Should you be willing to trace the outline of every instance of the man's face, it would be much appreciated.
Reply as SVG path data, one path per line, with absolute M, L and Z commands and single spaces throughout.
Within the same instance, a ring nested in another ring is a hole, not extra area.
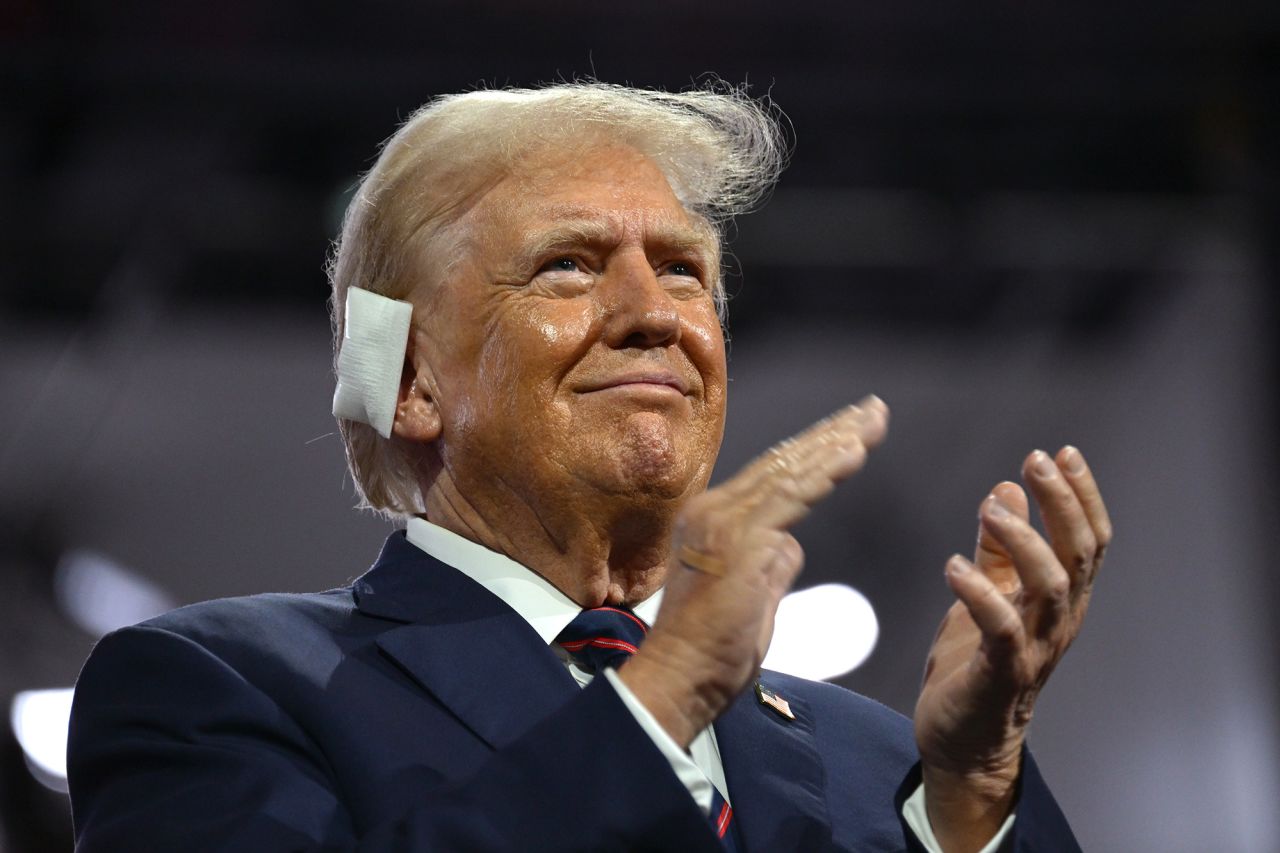
M 529 158 L 517 172 L 494 186 L 456 224 L 461 257 L 438 285 L 418 296 L 421 320 L 414 342 L 431 369 L 443 429 L 437 445 L 445 473 L 468 502 L 520 500 L 526 504 L 591 515 L 593 502 L 606 496 L 653 502 L 675 502 L 706 487 L 722 435 L 726 387 L 724 344 L 712 293 L 719 262 L 716 240 L 708 228 L 686 213 L 656 165 L 631 148 L 609 145 L 572 153 L 553 152 Z

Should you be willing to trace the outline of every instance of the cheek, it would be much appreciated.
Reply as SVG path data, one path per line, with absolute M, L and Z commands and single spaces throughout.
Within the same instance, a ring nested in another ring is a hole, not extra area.
M 587 306 L 575 300 L 557 300 L 511 305 L 488 327 L 478 360 L 477 371 L 479 380 L 503 398 L 494 402 L 518 402 L 546 405 L 554 394 L 560 380 L 579 360 L 589 345 L 594 316 Z
M 692 301 L 682 313 L 684 322 L 683 334 L 690 336 L 697 341 L 699 346 L 705 348 L 709 351 L 714 350 L 723 354 L 723 341 L 722 328 L 712 300 L 708 294 L 702 299 Z
M 708 396 L 714 394 L 722 398 L 727 374 L 724 340 L 718 320 L 715 316 L 714 311 L 710 311 L 708 316 L 699 315 L 691 319 L 684 328 L 685 346 L 686 351 L 706 383 Z
M 560 300 L 539 300 L 527 306 L 509 330 L 514 345 L 519 347 L 526 371 L 540 384 L 554 384 L 579 361 L 590 347 L 597 319 L 594 302 L 584 299 L 564 299 Z
M 530 329 L 526 336 L 541 352 L 568 356 L 582 351 L 590 343 L 593 328 L 598 318 L 595 304 L 589 299 L 541 300 L 529 306 L 525 314 L 524 322 Z

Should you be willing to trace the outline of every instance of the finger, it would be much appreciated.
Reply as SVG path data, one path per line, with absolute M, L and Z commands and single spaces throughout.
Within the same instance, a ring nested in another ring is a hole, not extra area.
M 881 443 L 887 435 L 890 411 L 886 403 L 876 395 L 872 394 L 864 398 L 858 403 L 858 407 L 865 413 L 861 433 L 861 440 L 868 449 L 873 449 Z
M 779 469 L 763 480 L 758 498 L 746 512 L 750 524 L 781 530 L 787 529 L 806 516 L 816 504 L 832 492 L 837 483 L 861 467 L 866 451 L 850 452 L 837 448 L 826 453 L 805 471 L 797 473 L 784 469 Z
M 859 411 L 852 411 L 832 433 L 832 439 L 793 459 L 782 459 L 759 474 L 752 483 L 751 504 L 747 511 L 753 523 L 784 530 L 805 516 L 817 502 L 831 493 L 837 483 L 859 470 L 865 462 L 868 446 L 862 436 L 870 436 L 873 444 L 883 438 L 887 411 L 881 407 L 859 407 Z
M 773 592 L 775 606 L 790 589 L 803 568 L 805 559 L 804 551 L 798 540 L 789 533 L 780 531 L 760 531 L 750 545 L 750 550 L 758 554 L 764 555 L 768 570 L 765 576 Z
M 1083 454 L 1075 447 L 1069 445 L 1062 448 L 1057 455 L 1057 462 L 1068 482 L 1077 495 L 1092 528 L 1098 545 L 1098 564 L 1112 539 L 1113 533 L 1112 523 L 1096 482 Z
M 837 459 L 852 463 L 852 468 L 843 472 L 844 477 L 861 465 L 867 452 L 880 444 L 887 432 L 888 408 L 878 397 L 870 396 L 854 406 L 846 407 L 803 433 L 789 444 L 792 450 L 786 459 L 793 471 L 802 476 L 817 468 L 831 470 L 832 460 Z M 778 467 L 776 457 L 773 464 L 765 464 L 762 473 L 764 477 L 773 476 Z
M 1034 617 L 1035 629 L 1046 629 L 1056 624 L 1069 612 L 1071 581 L 1049 543 L 1026 521 L 1011 512 L 993 496 L 985 500 L 980 511 L 981 522 L 1010 555 L 1022 586 L 1022 607 Z
M 857 444 L 869 449 L 880 443 L 887 431 L 888 408 L 880 399 L 872 395 L 854 405 L 847 406 L 822 419 L 800 433 L 779 443 L 750 463 L 725 485 L 741 482 L 748 487 L 753 486 L 758 478 L 765 476 L 782 462 L 799 466 L 812 454 L 833 446 Z
M 974 558 L 977 569 L 993 581 L 1003 594 L 1013 593 L 1018 588 L 1019 580 L 1011 557 L 1004 547 L 985 526 L 978 523 L 978 537 Z M 1001 503 L 1017 516 L 1025 520 L 1029 518 L 1028 498 L 1022 488 L 1013 482 L 1005 481 L 996 485 L 991 492 Z
M 718 505 L 741 503 L 748 509 L 759 504 L 777 487 L 789 491 L 796 487 L 801 491 L 815 490 L 809 501 L 820 499 L 830 488 L 824 484 L 828 480 L 837 481 L 855 472 L 864 463 L 867 448 L 879 443 L 887 430 L 887 406 L 872 396 L 858 406 L 849 406 L 820 421 L 796 436 L 778 444 L 749 464 L 740 473 L 707 494 Z
M 983 636 L 985 646 L 996 655 L 1012 655 L 1025 644 L 1025 627 L 1019 611 L 1001 592 L 997 586 L 981 572 L 976 570 L 974 564 L 957 554 L 947 562 L 945 574 L 949 585 L 957 597 L 964 605 Z
M 1036 450 L 1024 461 L 1023 474 L 1037 501 L 1049 540 L 1058 560 L 1068 573 L 1073 598 L 1078 597 L 1091 579 L 1097 559 L 1097 539 L 1083 507 L 1074 490 L 1054 460 L 1042 451 Z

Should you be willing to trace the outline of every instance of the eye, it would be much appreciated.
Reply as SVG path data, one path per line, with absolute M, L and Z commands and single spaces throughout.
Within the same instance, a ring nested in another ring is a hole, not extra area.
M 700 279 L 704 278 L 704 265 L 695 260 L 675 260 L 668 263 L 663 270 L 664 274 L 690 277 Z
M 581 267 L 577 260 L 568 256 L 554 259 L 544 265 L 539 272 L 576 272 L 581 271 Z
M 575 297 L 589 291 L 595 279 L 589 260 L 572 255 L 555 256 L 542 263 L 537 272 L 528 281 L 528 285 L 532 288 L 532 292 L 546 296 L 565 297 Z
M 702 267 L 694 262 L 686 261 L 673 261 L 661 269 L 660 275 L 685 280 L 679 283 L 680 288 L 691 288 L 695 286 L 700 289 L 704 287 Z M 676 282 L 671 282 L 669 286 L 676 286 Z

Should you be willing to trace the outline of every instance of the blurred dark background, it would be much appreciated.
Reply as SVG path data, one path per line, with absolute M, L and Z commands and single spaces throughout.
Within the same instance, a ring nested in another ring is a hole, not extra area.
M 941 576 L 946 556 L 972 547 L 977 502 L 1033 448 L 1079 443 L 1100 475 L 1119 532 L 1084 632 L 1043 696 L 1031 744 L 1086 850 L 1280 851 L 1277 583 L 1277 267 L 1280 255 L 1280 5 L 1269 3 L 878 4 L 489 2 L 60 3 L 8 0 L 0 8 L 0 578 L 0 702 L 29 689 L 69 687 L 102 625 L 78 615 L 69 586 L 100 602 L 122 577 L 125 614 L 222 595 L 334 587 L 363 571 L 389 528 L 356 512 L 333 423 L 324 257 L 353 182 L 400 120 L 432 95 L 489 85 L 519 85 L 592 74 L 606 81 L 681 89 L 711 73 L 771 95 L 790 117 L 797 145 L 792 165 L 767 208 L 741 221 L 734 242 L 730 423 L 718 476 L 833 408 L 875 390 L 894 407 L 892 439 L 799 533 L 809 561 L 800 585 L 839 580 L 863 591 L 879 615 L 881 642 L 867 663 L 840 681 L 910 714 L 926 647 L 950 597 Z M 69 850 L 66 797 L 38 784 L 9 728 L 0 741 L 0 851 Z

